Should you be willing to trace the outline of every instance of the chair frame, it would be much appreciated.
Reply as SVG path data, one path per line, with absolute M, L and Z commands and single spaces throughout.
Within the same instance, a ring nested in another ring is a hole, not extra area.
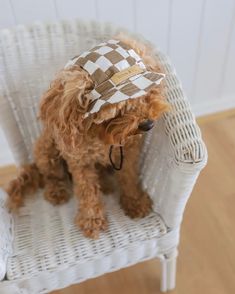
M 67 268 L 65 272 L 61 270 L 50 272 L 43 272 L 39 275 L 20 279 L 8 279 L 8 262 L 11 256 L 14 245 L 14 240 L 13 236 L 14 224 L 12 217 L 8 212 L 5 205 L 6 199 L 6 194 L 0 190 L 0 227 L 2 232 L 1 236 L 0 259 L 0 290 L 2 294 L 44 293 L 70 285 L 150 258 L 156 257 L 160 258 L 162 266 L 161 291 L 165 292 L 175 288 L 176 273 L 177 249 L 179 242 L 179 233 L 185 207 L 198 176 L 207 161 L 207 151 L 188 101 L 183 91 L 177 75 L 168 58 L 163 53 L 156 49 L 156 57 L 163 66 L 166 72 L 166 92 L 167 100 L 172 104 L 172 112 L 164 115 L 154 130 L 147 135 L 140 160 L 141 168 L 141 176 L 143 187 L 147 190 L 153 201 L 153 209 L 162 219 L 167 229 L 166 235 L 162 239 L 156 240 L 150 240 L 145 244 L 141 244 L 149 254 L 129 261 L 124 264 L 114 264 L 105 270 L 101 269 L 102 258 L 96 265 L 97 271 L 93 274 L 85 274 L 81 277 L 76 276 L 79 265 Z M 119 30 L 107 24 L 100 24 L 93 22 L 84 23 L 79 20 L 72 20 L 49 24 L 37 23 L 30 26 L 20 26 L 13 29 L 0 31 L 0 63 L 4 65 L 0 70 L 0 124 L 4 131 L 15 160 L 19 166 L 32 160 L 32 148 L 33 142 L 41 130 L 35 119 L 36 99 L 48 85 L 56 70 L 62 67 L 68 58 L 76 54 L 75 50 L 82 51 L 101 40 L 106 39 L 116 34 Z M 37 77 L 37 85 L 33 85 L 33 77 Z M 24 106 L 28 105 L 32 108 L 30 113 Z M 134 251 L 133 247 L 130 252 L 126 249 L 125 254 L 129 254 Z M 144 41 L 142 37 L 135 35 L 133 36 Z M 51 65 L 45 72 L 45 65 Z M 151 244 L 152 251 L 147 248 Z M 91 262 L 88 266 L 95 266 Z M 66 276 L 65 281 L 61 278 Z

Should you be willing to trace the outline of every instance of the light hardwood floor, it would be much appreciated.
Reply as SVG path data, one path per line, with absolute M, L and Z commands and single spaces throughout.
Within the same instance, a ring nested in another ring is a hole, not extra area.
M 171 294 L 231 294 L 235 293 L 235 181 L 235 112 L 233 111 L 224 115 L 220 115 L 199 119 L 203 136 L 208 148 L 209 158 L 208 164 L 201 174 L 187 206 L 182 227 L 178 261 L 177 282 L 177 288 Z M 151 260 L 101 277 L 84 282 L 78 285 L 72 286 L 63 290 L 53 292 L 52 294 L 115 294 L 119 293 L 126 294 L 155 294 L 160 293 L 159 286 L 160 280 L 160 266 L 158 260 Z M 13 168 L 0 171 L 0 185 L 6 182 L 10 176 L 15 172 Z

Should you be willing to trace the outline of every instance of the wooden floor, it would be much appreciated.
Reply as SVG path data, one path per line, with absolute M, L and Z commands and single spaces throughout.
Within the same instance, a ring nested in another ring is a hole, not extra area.
M 178 261 L 177 284 L 177 288 L 171 294 L 231 294 L 235 293 L 235 113 L 232 112 L 225 116 L 217 116 L 212 118 L 199 120 L 201 127 L 204 139 L 207 145 L 209 154 L 209 159 L 207 167 L 203 170 L 190 199 L 185 214 L 181 234 L 180 253 Z M 53 294 L 115 294 L 119 293 L 126 294 L 155 294 L 160 293 L 159 289 L 160 277 L 160 266 L 157 260 L 152 260 L 94 279 L 90 280 L 63 290 L 53 292 Z M 14 171 L 7 169 L 0 173 L 0 185 L 4 183 Z

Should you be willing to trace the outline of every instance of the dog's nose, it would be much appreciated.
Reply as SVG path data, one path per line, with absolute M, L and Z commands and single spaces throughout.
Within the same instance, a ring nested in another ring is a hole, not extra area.
M 154 121 L 152 120 L 146 120 L 142 122 L 141 122 L 138 127 L 141 131 L 148 131 L 153 128 L 154 124 Z

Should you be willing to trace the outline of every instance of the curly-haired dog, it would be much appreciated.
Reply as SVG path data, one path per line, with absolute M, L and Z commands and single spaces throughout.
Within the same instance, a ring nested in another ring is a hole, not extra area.
M 163 86 L 161 81 L 164 76 L 154 56 L 153 50 L 144 44 L 124 36 L 100 45 L 72 60 L 67 65 L 58 75 L 42 98 L 40 108 L 40 117 L 44 127 L 41 135 L 35 144 L 34 155 L 35 163 L 22 168 L 18 177 L 10 183 L 7 191 L 9 195 L 9 205 L 12 210 L 16 209 L 22 205 L 26 194 L 34 191 L 38 188 L 44 186 L 44 197 L 54 205 L 66 202 L 70 196 L 70 177 L 72 176 L 75 197 L 79 198 L 79 210 L 75 219 L 76 224 L 80 227 L 86 237 L 98 238 L 100 230 L 105 230 L 107 223 L 103 204 L 101 200 L 101 187 L 100 176 L 103 172 L 102 167 L 110 166 L 110 160 L 114 168 L 122 170 L 115 172 L 120 183 L 121 192 L 120 199 L 121 204 L 126 214 L 133 218 L 146 216 L 151 211 L 151 198 L 142 190 L 138 174 L 138 161 L 142 140 L 142 134 L 152 128 L 155 120 L 159 118 L 163 112 L 167 111 L 168 105 L 164 100 Z M 123 145 L 124 151 L 124 161 L 121 169 L 120 154 Z M 105 73 L 109 78 L 103 80 L 104 66 L 106 66 Z M 98 70 L 94 72 L 93 67 L 98 64 Z M 105 63 L 99 65 L 100 60 Z M 92 95 L 96 95 L 96 99 Z

